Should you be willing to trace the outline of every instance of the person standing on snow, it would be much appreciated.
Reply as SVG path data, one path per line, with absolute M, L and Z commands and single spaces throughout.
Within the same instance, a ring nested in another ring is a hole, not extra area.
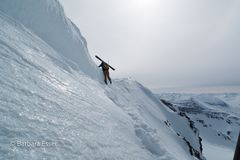
M 104 80 L 105 84 L 109 84 L 107 82 L 107 78 L 112 85 L 111 77 L 110 79 L 109 72 L 109 65 L 103 61 L 102 62 L 98 67 L 102 67 L 103 74 L 104 76 Z

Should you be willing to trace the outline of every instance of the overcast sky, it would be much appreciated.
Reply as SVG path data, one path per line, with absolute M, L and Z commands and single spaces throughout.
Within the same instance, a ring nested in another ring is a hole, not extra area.
M 64 7 L 66 13 L 70 18 L 79 28 L 84 37 L 87 39 L 89 51 L 92 56 L 96 54 L 104 59 L 117 69 L 115 72 L 111 72 L 113 78 L 120 77 L 131 77 L 137 80 L 151 88 L 186 87 L 196 87 L 240 85 L 240 0 L 138 0 L 60 0 Z

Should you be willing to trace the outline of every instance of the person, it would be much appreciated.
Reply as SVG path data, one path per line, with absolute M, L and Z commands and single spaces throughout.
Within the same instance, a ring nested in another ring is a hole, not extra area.
M 109 68 L 108 64 L 103 61 L 102 62 L 98 67 L 102 67 L 103 74 L 104 76 L 104 81 L 106 85 L 107 83 L 107 78 L 112 85 L 111 77 L 110 79 L 109 72 Z

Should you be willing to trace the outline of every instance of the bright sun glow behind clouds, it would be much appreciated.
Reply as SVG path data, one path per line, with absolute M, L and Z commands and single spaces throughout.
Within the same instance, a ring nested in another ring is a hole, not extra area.
M 155 4 L 156 6 L 157 0 L 129 0 L 130 5 L 132 5 L 137 9 L 147 9 L 145 8 L 151 9 Z
M 172 3 L 171 2 L 167 0 L 122 0 L 129 9 L 130 7 L 132 11 L 137 13 L 141 15 L 144 14 L 150 18 L 151 18 L 152 15 L 160 12 L 161 13 L 166 12 L 168 7 L 166 6 Z

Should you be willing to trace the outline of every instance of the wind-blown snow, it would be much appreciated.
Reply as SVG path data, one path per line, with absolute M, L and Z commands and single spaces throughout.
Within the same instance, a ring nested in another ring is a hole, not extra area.
M 84 73 L 96 79 L 98 74 L 97 73 L 96 66 L 93 62 L 88 52 L 86 40 L 82 36 L 78 28 L 67 18 L 65 16 L 63 8 L 57 0 L 1 0 L 0 5 L 0 10 L 9 16 L 13 17 L 14 19 L 18 21 L 32 31 L 39 37 L 47 43 L 59 53 L 68 58 L 66 60 L 70 66 L 76 70 L 81 69 Z

